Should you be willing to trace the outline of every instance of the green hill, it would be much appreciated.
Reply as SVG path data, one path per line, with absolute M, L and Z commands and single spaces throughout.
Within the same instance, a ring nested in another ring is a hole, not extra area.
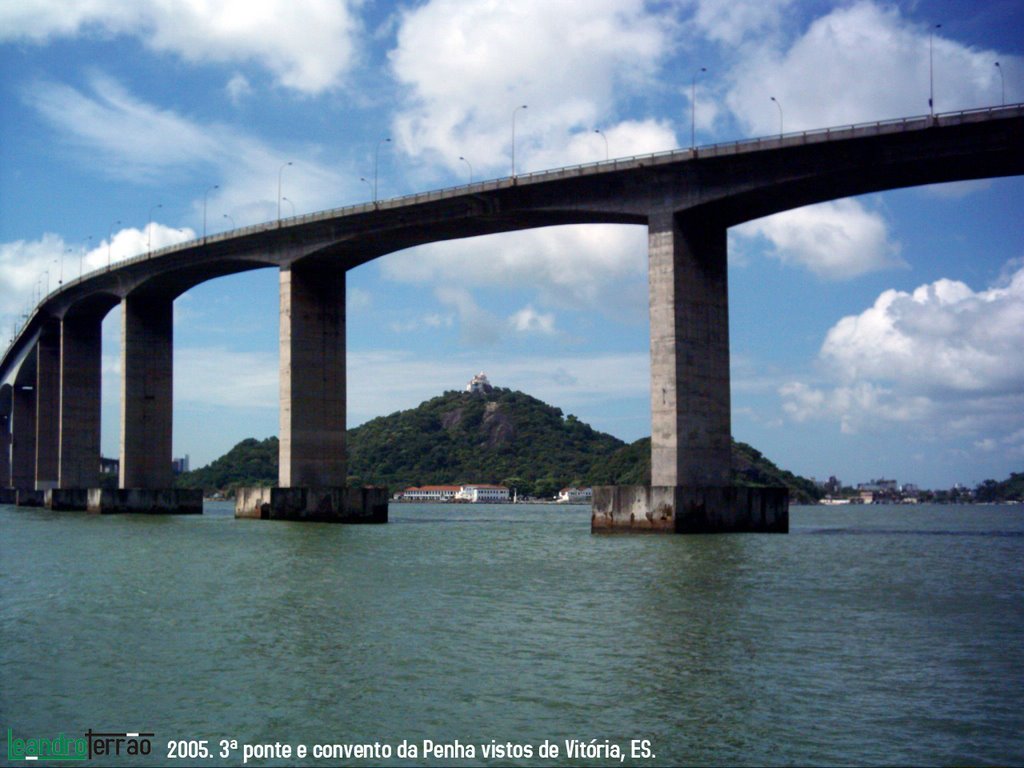
M 517 489 L 521 495 L 551 496 L 566 485 L 633 484 L 650 483 L 650 438 L 645 438 L 628 445 L 535 398 L 518 391 L 496 388 L 486 393 L 447 392 L 414 408 L 374 419 L 348 431 L 349 482 L 386 485 L 393 491 L 411 485 L 481 483 L 501 483 Z M 277 437 L 262 440 L 247 439 L 207 466 L 179 476 L 179 486 L 228 491 L 243 485 L 273 485 L 277 477 Z M 741 485 L 787 485 L 793 490 L 793 500 L 807 500 L 818 497 L 813 483 L 778 468 L 748 445 L 733 443 L 734 479 Z

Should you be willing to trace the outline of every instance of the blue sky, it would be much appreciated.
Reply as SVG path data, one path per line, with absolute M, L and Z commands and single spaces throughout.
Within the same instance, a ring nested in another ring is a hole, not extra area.
M 690 145 L 691 119 L 700 145 L 791 131 L 927 114 L 931 71 L 937 112 L 1024 101 L 1024 6 L 1017 0 L 980 3 L 759 0 L 648 2 L 637 0 L 430 0 L 402 3 L 344 0 L 21 0 L 0 5 L 0 321 L 4 339 L 39 294 L 89 269 L 203 233 L 214 232 L 276 218 L 280 180 L 283 216 L 370 200 L 375 169 L 381 198 L 509 174 L 513 120 L 519 173 Z M 807 476 L 859 482 L 883 475 L 933 488 L 975 483 L 1024 469 L 1024 179 L 1010 178 L 905 190 L 841 200 L 748 223 L 729 231 L 733 432 L 782 466 Z M 485 370 L 495 385 L 521 389 L 627 441 L 649 434 L 646 236 L 643 227 L 592 226 L 555 228 L 439 244 L 387 256 L 348 273 L 349 425 L 415 405 Z M 174 452 L 203 465 L 244 437 L 277 434 L 277 273 L 263 270 L 205 283 L 176 301 Z M 118 310 L 104 321 L 103 453 L 118 453 Z

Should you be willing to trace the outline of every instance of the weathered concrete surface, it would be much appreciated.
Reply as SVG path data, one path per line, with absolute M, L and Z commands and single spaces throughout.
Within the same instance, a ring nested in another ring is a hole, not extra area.
M 87 512 L 95 514 L 131 513 L 161 514 L 203 514 L 202 489 L 114 489 L 92 488 L 88 490 Z
M 280 271 L 280 385 L 279 488 L 338 488 L 346 485 L 346 360 L 345 271 L 335 266 L 328 268 L 297 265 Z
M 359 487 L 283 488 L 252 488 L 240 489 L 236 494 L 235 518 L 240 518 L 357 524 L 362 523 L 386 523 L 388 519 L 388 495 L 386 487 L 363 486 Z
M 43 328 L 37 347 L 36 382 L 35 386 L 36 402 L 36 451 L 33 487 L 39 491 L 57 487 L 59 475 L 59 433 L 60 391 L 60 329 L 57 321 L 49 321 Z
M 59 487 L 67 489 L 87 488 L 96 484 L 100 459 L 101 409 L 101 317 L 90 315 L 84 317 L 66 318 L 61 323 L 60 388 L 60 446 Z
M 591 526 L 592 532 L 724 533 L 737 532 L 788 533 L 788 489 L 771 487 L 709 486 L 633 486 L 598 486 L 593 488 L 592 517 Z
M 13 389 L 12 439 L 11 450 L 11 486 L 15 488 L 34 488 L 35 477 L 36 431 L 35 427 L 36 401 L 34 388 L 28 388 L 18 383 Z
M 731 438 L 726 226 L 708 219 L 708 215 L 685 216 L 666 211 L 652 215 L 649 226 L 649 278 L 651 359 L 652 457 L 652 486 L 726 486 L 729 482 L 731 466 Z
M 236 489 L 235 506 L 235 517 L 250 519 L 270 519 L 271 487 L 254 486 Z
M 173 364 L 173 300 L 164 296 L 132 295 L 122 300 L 120 485 L 121 489 L 169 489 L 173 483 L 172 452 Z
M 88 488 L 61 489 L 57 488 L 44 491 L 44 506 L 52 510 L 71 511 L 85 511 L 88 506 Z

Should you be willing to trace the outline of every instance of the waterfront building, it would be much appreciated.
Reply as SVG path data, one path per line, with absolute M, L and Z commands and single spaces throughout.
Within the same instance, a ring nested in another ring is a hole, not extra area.
M 509 500 L 509 488 L 499 485 L 478 484 L 474 485 L 462 485 L 456 499 L 477 503 L 507 503 Z
M 402 496 L 405 500 L 410 501 L 439 502 L 452 501 L 457 493 L 461 490 L 460 486 L 427 485 L 419 487 L 410 487 L 405 489 Z
M 560 489 L 557 499 L 559 503 L 590 503 L 592 500 L 592 489 L 589 487 L 584 488 L 570 487 Z

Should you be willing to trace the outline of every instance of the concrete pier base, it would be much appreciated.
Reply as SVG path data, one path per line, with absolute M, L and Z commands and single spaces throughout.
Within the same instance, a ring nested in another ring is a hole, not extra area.
M 154 514 L 203 514 L 202 489 L 112 489 L 88 488 L 87 512 L 94 514 L 135 513 Z
M 788 508 L 789 504 L 788 489 L 779 487 L 701 486 L 633 486 L 599 486 L 593 488 L 591 531 L 598 532 L 726 533 L 740 532 L 787 533 L 789 528 Z
M 68 511 L 85 511 L 88 507 L 88 488 L 70 488 L 68 489 L 49 489 L 44 492 L 44 506 L 51 510 Z
M 17 506 L 26 507 L 44 507 L 44 491 L 40 490 L 20 488 L 16 490 L 16 498 L 15 502 Z
M 386 523 L 388 519 L 388 494 L 386 488 L 373 486 L 358 487 L 343 487 L 309 488 L 303 487 L 275 488 L 251 487 L 238 489 L 236 493 L 235 518 L 344 523 L 350 524 L 371 523 Z
M 0 488 L 0 504 L 14 505 L 17 501 L 17 491 L 13 488 Z

